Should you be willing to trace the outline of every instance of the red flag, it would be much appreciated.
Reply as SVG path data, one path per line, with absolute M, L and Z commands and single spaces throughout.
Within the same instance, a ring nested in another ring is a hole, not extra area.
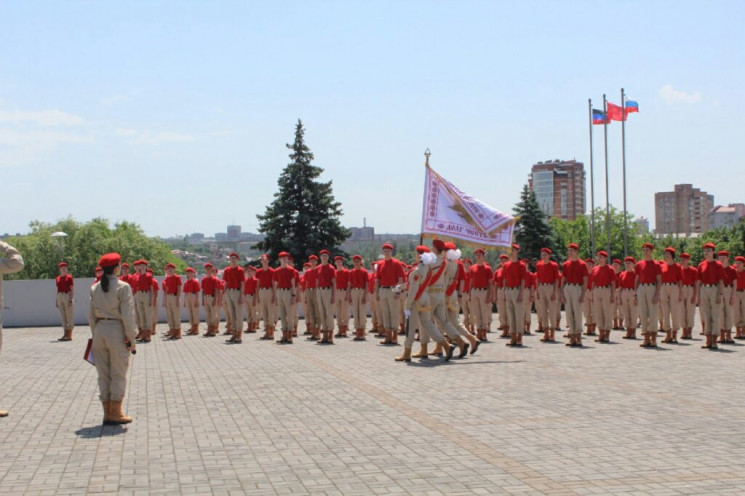
M 607 118 L 611 120 L 621 121 L 625 121 L 627 116 L 623 108 L 614 104 L 607 102 Z

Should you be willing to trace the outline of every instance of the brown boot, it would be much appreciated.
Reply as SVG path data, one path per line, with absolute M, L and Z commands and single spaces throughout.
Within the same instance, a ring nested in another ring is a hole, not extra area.
M 169 339 L 174 340 L 182 339 L 182 332 L 181 328 L 178 328 L 173 330 L 173 333 Z
M 404 348 L 404 351 L 402 355 L 395 358 L 395 361 L 411 362 L 411 357 L 412 359 L 411 353 L 411 349 L 409 348 Z
M 396 331 L 392 331 L 388 330 L 390 331 L 385 331 L 385 335 L 384 333 L 385 339 L 382 341 L 379 343 L 385 345 L 392 344 L 392 339 L 393 333 Z
M 427 347 L 428 349 L 428 344 L 421 344 L 421 348 L 419 352 L 411 356 L 411 358 L 428 359 L 428 354 Z
M 109 402 L 109 419 L 107 425 L 118 425 L 131 423 L 133 419 L 130 417 L 124 415 L 122 409 L 122 400 Z
M 110 411 L 111 409 L 110 404 L 112 403 L 109 401 L 102 401 L 103 411 L 104 409 L 103 425 L 110 425 L 111 415 Z

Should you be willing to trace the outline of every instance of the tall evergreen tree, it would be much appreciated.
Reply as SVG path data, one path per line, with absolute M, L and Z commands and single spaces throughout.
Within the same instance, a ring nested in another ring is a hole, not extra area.
M 339 245 L 350 235 L 350 231 L 341 225 L 340 220 L 342 213 L 341 204 L 335 201 L 332 190 L 332 181 L 322 182 L 317 180 L 324 170 L 311 164 L 314 157 L 304 141 L 305 130 L 300 119 L 296 126 L 294 143 L 285 145 L 292 151 L 289 155 L 291 162 L 284 168 L 278 180 L 279 191 L 274 194 L 274 199 L 263 215 L 257 215 L 259 222 L 259 231 L 265 235 L 265 239 L 258 243 L 255 247 L 268 253 L 275 260 L 279 252 L 287 251 L 298 261 L 305 260 L 310 254 L 317 253 L 322 249 L 327 249 L 335 253 L 340 251 Z
M 535 195 L 526 184 L 522 190 L 520 202 L 513 208 L 515 215 L 519 217 L 515 227 L 514 235 L 515 241 L 521 246 L 521 257 L 533 259 L 539 257 L 541 248 L 546 247 L 553 249 L 553 238 L 552 231 L 546 220 L 546 216 L 540 208 Z

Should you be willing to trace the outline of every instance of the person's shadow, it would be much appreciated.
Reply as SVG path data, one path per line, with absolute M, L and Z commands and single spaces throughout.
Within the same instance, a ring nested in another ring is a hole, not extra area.
M 120 435 L 128 431 L 124 425 L 103 426 L 105 425 L 97 425 L 95 426 L 85 427 L 75 431 L 75 434 L 81 438 L 88 439 L 100 438 L 106 436 L 113 436 Z

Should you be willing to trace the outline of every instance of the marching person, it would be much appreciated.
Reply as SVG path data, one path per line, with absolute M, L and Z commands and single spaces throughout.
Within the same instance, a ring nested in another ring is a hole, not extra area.
M 195 269 L 191 267 L 187 267 L 185 271 L 186 276 L 186 280 L 183 285 L 184 302 L 184 306 L 187 310 L 190 326 L 187 335 L 199 335 L 199 294 L 201 289 L 199 281 L 196 277 Z
M 240 255 L 233 251 L 229 256 L 229 266 L 224 269 L 223 276 L 223 280 L 225 284 L 225 299 L 227 303 L 226 316 L 232 324 L 233 335 L 226 341 L 230 343 L 237 344 L 242 343 L 243 323 L 243 286 L 245 278 L 245 274 L 243 268 L 239 265 Z
M 264 335 L 258 338 L 262 340 L 273 340 L 276 323 L 276 318 L 275 314 L 276 306 L 276 294 L 274 290 L 274 269 L 269 266 L 269 255 L 263 254 L 260 258 L 261 268 L 257 270 L 255 276 L 258 282 L 258 288 L 254 298 L 254 305 L 258 308 L 259 320 L 263 320 L 264 324 Z
M 244 266 L 244 270 L 246 277 L 244 282 L 243 291 L 244 310 L 247 324 L 246 333 L 255 333 L 257 330 L 259 321 L 257 308 L 254 304 L 256 294 L 258 286 L 258 281 L 255 276 L 256 272 L 256 268 L 247 263 Z
M 451 261 L 455 262 L 455 270 L 451 270 L 447 275 L 452 278 L 447 280 L 447 284 L 445 294 L 447 319 L 451 325 L 465 341 L 468 341 L 470 349 L 470 354 L 475 354 L 481 342 L 462 325 L 459 318 L 460 310 L 460 302 L 463 298 L 462 292 L 465 282 L 465 270 L 463 265 L 459 259 L 460 253 L 457 249 L 454 243 L 449 242 L 444 245 L 447 251 L 453 254 Z M 462 352 L 461 357 L 465 355 Z
M 696 306 L 698 299 L 697 292 L 698 270 L 694 267 L 690 266 L 690 255 L 684 252 L 680 254 L 681 273 L 682 279 L 681 292 L 682 298 L 680 304 L 680 309 L 681 339 L 687 340 L 692 339 L 692 331 L 695 321 L 695 314 Z
M 477 248 L 474 252 L 476 263 L 470 267 L 468 274 L 470 281 L 470 303 L 471 313 L 475 321 L 476 333 L 476 337 L 483 342 L 487 341 L 487 331 L 490 326 L 492 311 L 492 270 L 489 264 L 485 260 L 485 250 L 481 248 Z M 465 295 L 463 299 L 468 299 Z
M 733 322 L 733 314 L 735 299 L 735 289 L 737 277 L 735 268 L 730 265 L 729 260 L 729 252 L 725 250 L 721 250 L 717 254 L 718 259 L 724 270 L 724 274 L 722 300 L 721 330 L 718 343 L 723 344 L 734 344 L 735 342 L 731 337 L 731 330 Z
M 699 279 L 697 285 L 697 291 L 700 311 L 706 339 L 706 344 L 701 347 L 705 349 L 717 350 L 717 338 L 720 332 L 722 297 L 724 286 L 724 269 L 721 263 L 714 258 L 715 244 L 707 241 L 703 246 L 704 259 L 697 267 Z
M 368 279 L 368 274 L 362 264 L 363 260 L 361 256 L 357 254 L 352 257 L 353 267 L 349 272 L 349 293 L 348 300 L 351 305 L 355 331 L 354 341 L 365 341 L 366 310 Z
M 305 318 L 306 322 L 306 334 L 310 334 L 307 340 L 314 341 L 320 340 L 320 336 L 318 298 L 317 288 L 318 288 L 317 274 L 316 270 L 318 263 L 318 259 L 317 255 L 313 254 L 308 257 L 309 266 L 304 273 L 304 284 L 305 288 L 304 295 L 306 310 Z
M 594 267 L 590 275 L 592 290 L 593 315 L 598 329 L 599 335 L 595 342 L 605 343 L 609 343 L 613 319 L 613 307 L 612 302 L 615 298 L 616 290 L 616 276 L 614 268 L 607 264 L 608 258 L 608 253 L 603 250 L 597 251 L 598 261 L 598 265 Z
M 636 339 L 636 325 L 638 317 L 637 310 L 636 287 L 635 258 L 628 256 L 624 258 L 625 270 L 619 274 L 617 290 L 619 305 L 621 309 L 621 319 L 625 326 L 626 334 L 621 338 L 626 339 Z
M 745 257 L 741 256 L 735 256 L 736 280 L 735 299 L 734 303 L 733 318 L 736 331 L 735 339 L 745 339 Z
M 149 343 L 151 339 L 153 325 L 152 318 L 152 309 L 155 304 L 155 295 L 153 291 L 153 276 L 147 272 L 147 261 L 143 260 L 139 260 L 135 262 L 135 268 L 137 272 L 136 279 L 136 290 L 135 302 L 137 310 L 139 333 L 137 338 L 137 342 Z
M 477 335 L 475 327 L 475 318 L 471 309 L 471 296 L 470 291 L 471 277 L 470 270 L 473 265 L 471 258 L 466 258 L 463 260 L 463 264 L 465 275 L 463 289 L 462 303 L 461 306 L 462 308 L 464 325 L 472 334 Z
M 103 425 L 118 425 L 132 422 L 132 418 L 123 414 L 122 405 L 127 383 L 126 378 L 129 365 L 130 353 L 135 351 L 136 322 L 131 287 L 117 278 L 121 269 L 120 264 L 121 258 L 118 253 L 107 253 L 100 258 L 99 265 L 103 270 L 102 279 L 90 289 L 90 302 L 88 312 L 88 320 L 93 338 L 91 350 L 98 375 L 98 385 L 104 413 Z
M 166 313 L 169 330 L 166 336 L 168 339 L 177 340 L 182 338 L 180 306 L 182 287 L 182 281 L 180 276 L 175 273 L 175 265 L 169 262 L 165 267 L 166 277 L 162 280 L 163 298 L 163 308 L 166 309 Z
M 638 262 L 635 267 L 636 277 L 636 295 L 635 300 L 638 304 L 639 313 L 641 321 L 641 328 L 644 341 L 640 346 L 646 348 L 657 348 L 656 342 L 657 330 L 655 323 L 655 318 L 657 315 L 657 307 L 660 301 L 661 269 L 658 263 L 651 257 L 655 246 L 650 243 L 644 243 L 642 246 L 643 259 Z
M 524 305 L 527 298 L 526 283 L 528 279 L 526 266 L 518 258 L 518 254 L 521 247 L 517 244 L 512 244 L 509 260 L 502 265 L 502 271 L 505 299 L 505 307 L 510 337 L 510 342 L 505 346 L 518 347 L 522 347 L 522 338 L 524 331 Z
M 570 342 L 565 345 L 572 347 L 582 347 L 582 309 L 586 296 L 585 294 L 587 289 L 589 276 L 587 263 L 579 258 L 579 245 L 571 242 L 568 246 L 568 260 L 562 264 L 562 288 L 561 303 L 565 305 L 565 311 Z
M 375 280 L 375 289 L 376 299 L 382 319 L 382 328 L 385 332 L 385 339 L 380 343 L 386 345 L 398 345 L 398 330 L 400 323 L 399 304 L 398 300 L 400 296 L 394 288 L 404 282 L 404 272 L 402 263 L 392 256 L 393 252 L 393 244 L 385 243 L 382 248 L 384 258 L 377 263 L 377 276 Z
M 24 267 L 24 262 L 22 257 L 18 251 L 12 246 L 0 240 L 0 351 L 2 348 L 2 333 L 3 327 L 2 312 L 3 306 L 2 277 L 5 274 L 12 274 L 21 271 Z M 8 412 L 4 410 L 0 410 L 0 417 L 8 417 Z
M 677 337 L 683 295 L 682 288 L 682 271 L 680 265 L 674 261 L 676 250 L 672 247 L 667 247 L 664 251 L 664 259 L 662 264 L 660 264 L 661 274 L 661 289 L 660 304 L 662 315 L 663 330 L 665 331 L 666 335 L 662 342 L 665 343 L 678 344 Z
M 290 253 L 284 251 L 279 253 L 280 268 L 275 269 L 274 274 L 273 289 L 275 293 L 276 297 L 279 320 L 281 322 L 282 338 L 276 343 L 281 344 L 293 344 L 292 335 L 297 315 L 293 315 L 293 303 L 297 295 L 297 289 L 294 270 L 289 266 Z
M 215 269 L 213 264 L 208 262 L 204 264 L 205 274 L 201 282 L 202 296 L 202 305 L 205 309 L 207 329 L 203 337 L 215 337 L 219 332 L 219 313 L 222 303 L 220 297 L 221 297 L 220 282 L 215 274 Z
M 541 249 L 541 259 L 536 264 L 536 309 L 538 313 L 538 327 L 543 329 L 544 336 L 540 341 L 547 342 L 555 342 L 555 331 L 557 327 L 556 316 L 559 304 L 559 288 L 560 276 L 558 264 L 551 260 L 552 251 L 549 248 L 545 247 Z
M 55 305 L 60 313 L 63 327 L 63 336 L 57 339 L 59 341 L 71 341 L 74 327 L 74 310 L 73 306 L 74 302 L 74 282 L 73 278 L 68 271 L 68 265 L 65 261 L 58 264 L 59 274 L 55 280 L 57 292 Z
M 328 250 L 324 249 L 319 252 L 321 264 L 315 269 L 317 280 L 317 291 L 318 315 L 322 337 L 318 344 L 334 344 L 333 339 L 334 318 L 333 313 L 336 297 L 336 293 L 335 268 L 329 263 L 330 253 Z
M 335 255 L 334 260 L 336 267 L 335 275 L 336 279 L 336 284 L 337 296 L 335 300 L 335 311 L 337 323 L 337 332 L 336 337 L 340 338 L 344 338 L 348 337 L 349 313 L 349 303 L 350 299 L 349 288 L 349 272 L 344 266 L 344 257 Z

